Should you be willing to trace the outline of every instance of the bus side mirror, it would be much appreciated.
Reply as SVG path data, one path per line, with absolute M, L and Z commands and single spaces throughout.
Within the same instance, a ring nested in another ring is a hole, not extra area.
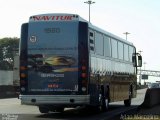
M 142 57 L 139 53 L 135 53 L 132 55 L 132 60 L 134 68 L 135 67 L 142 67 Z
M 138 56 L 138 63 L 137 67 L 142 67 L 142 56 L 140 56 L 142 55 Z

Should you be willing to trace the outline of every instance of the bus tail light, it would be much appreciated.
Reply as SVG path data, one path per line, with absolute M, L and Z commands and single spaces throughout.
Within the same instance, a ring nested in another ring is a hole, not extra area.
M 88 81 L 87 76 L 88 76 L 87 73 L 87 69 L 85 60 L 82 60 L 81 73 L 81 77 L 82 89 L 81 87 L 82 91 L 83 92 L 87 92 Z
M 21 70 L 26 70 L 26 67 L 25 66 L 21 66 L 20 69 Z
M 26 74 L 25 73 L 21 73 L 20 76 L 22 78 L 26 78 Z
M 83 78 L 87 78 L 87 74 L 86 73 L 82 73 L 81 76 Z
M 82 66 L 82 71 L 85 71 L 86 70 L 86 66 Z
M 21 65 L 23 66 L 20 66 L 20 88 L 21 92 L 25 92 L 26 91 L 27 83 L 27 73 L 26 75 L 27 71 L 26 73 L 27 67 L 25 65 Z

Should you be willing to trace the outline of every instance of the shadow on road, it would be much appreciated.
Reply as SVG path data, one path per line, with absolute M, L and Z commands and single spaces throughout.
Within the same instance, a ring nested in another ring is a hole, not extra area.
M 56 112 L 45 114 L 43 114 L 36 116 L 37 118 L 54 119 L 59 119 L 76 120 L 82 119 L 85 120 L 97 120 L 102 119 L 109 120 L 115 117 L 119 113 L 125 109 L 129 109 L 135 107 L 133 108 L 137 107 L 136 108 L 139 106 L 124 107 L 124 105 L 110 105 L 109 109 L 107 110 L 109 111 L 104 112 L 98 111 L 100 110 L 96 110 L 89 108 L 81 107 L 74 109 L 70 109 L 65 111 L 61 113 L 56 113 Z
M 86 118 L 86 119 L 95 116 L 93 115 L 97 115 L 103 112 L 100 112 L 100 111 L 87 108 L 83 107 L 80 107 L 78 108 L 66 110 L 64 112 L 60 113 L 56 112 L 58 113 L 55 112 L 46 114 L 43 114 L 36 117 L 43 118 L 47 118 L 62 119 L 79 119 L 77 118 L 81 119 L 84 118 L 82 119 Z

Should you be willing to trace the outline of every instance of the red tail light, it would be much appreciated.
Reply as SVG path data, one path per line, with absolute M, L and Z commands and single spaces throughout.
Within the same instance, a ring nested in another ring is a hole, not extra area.
M 22 73 L 20 75 L 21 78 L 26 78 L 26 74 Z
M 83 78 L 87 78 L 87 74 L 86 73 L 82 73 L 81 76 Z
M 86 66 L 82 66 L 82 71 L 85 71 L 86 70 Z
M 21 70 L 26 70 L 26 67 L 25 66 L 21 66 L 20 69 Z
M 20 67 L 20 83 L 21 89 L 20 87 L 21 91 L 21 92 L 25 92 L 27 83 L 26 78 L 27 80 L 27 74 L 26 73 L 27 67 L 23 65 L 21 66 Z

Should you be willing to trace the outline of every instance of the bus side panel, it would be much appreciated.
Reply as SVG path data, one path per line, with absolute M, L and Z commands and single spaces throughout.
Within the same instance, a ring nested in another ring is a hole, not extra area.
M 89 51 L 90 49 L 88 44 L 89 44 L 88 38 L 89 34 L 88 36 L 89 31 L 88 27 L 88 23 L 83 22 L 79 22 L 79 69 L 81 69 L 84 63 L 85 65 L 87 69 L 86 68 L 87 75 L 87 79 L 82 78 L 82 76 L 81 76 L 84 71 L 82 70 L 79 71 L 79 91 L 82 91 L 82 94 L 89 94 L 90 96 L 90 105 L 95 106 L 97 106 L 99 103 L 99 90 L 98 88 L 99 84 L 98 82 L 99 76 L 96 75 L 92 76 L 91 77 L 90 69 L 91 69 L 89 54 L 90 54 Z M 82 88 L 86 86 L 87 87 L 87 91 L 85 92 L 83 92 Z
M 90 96 L 90 105 L 95 106 L 97 106 L 99 103 L 99 90 L 98 85 L 99 87 L 98 78 L 100 78 L 96 75 L 93 75 L 91 72 L 91 61 L 89 41 L 89 28 L 87 23 L 80 22 L 79 40 L 79 49 L 80 47 L 79 52 L 79 57 L 80 63 L 78 64 L 82 66 L 81 63 L 83 59 L 82 60 L 83 56 L 82 58 L 83 55 L 86 61 L 87 59 L 87 71 L 88 69 L 87 73 L 88 74 L 87 76 L 87 80 L 88 78 L 87 82 L 88 86 L 87 84 L 88 90 L 87 92 Z M 82 70 L 79 74 L 79 78 L 81 78 L 81 76 L 80 76 L 82 72 Z M 82 85 L 80 88 L 81 88 L 84 86 Z M 80 82 L 82 81 L 84 80 L 80 80 Z
M 28 34 L 28 23 L 26 23 L 22 25 L 21 28 L 21 34 L 20 47 L 20 90 L 21 94 L 27 94 L 27 70 L 26 71 L 27 67 L 27 60 L 26 62 L 27 58 L 27 48 Z M 22 77 L 21 75 L 23 74 L 24 75 L 25 73 L 26 77 Z M 22 69 L 23 67 L 23 71 Z
M 78 76 L 79 80 L 79 90 L 77 90 L 81 93 L 79 94 L 88 94 L 88 90 L 89 78 L 89 58 L 88 43 L 88 23 L 84 22 L 79 22 L 79 31 L 78 36 L 79 34 L 78 39 L 79 39 L 78 44 L 79 42 L 78 47 L 78 55 L 79 55 L 78 57 L 79 61 L 78 66 L 79 64 L 79 72 L 78 74 L 79 78 Z

